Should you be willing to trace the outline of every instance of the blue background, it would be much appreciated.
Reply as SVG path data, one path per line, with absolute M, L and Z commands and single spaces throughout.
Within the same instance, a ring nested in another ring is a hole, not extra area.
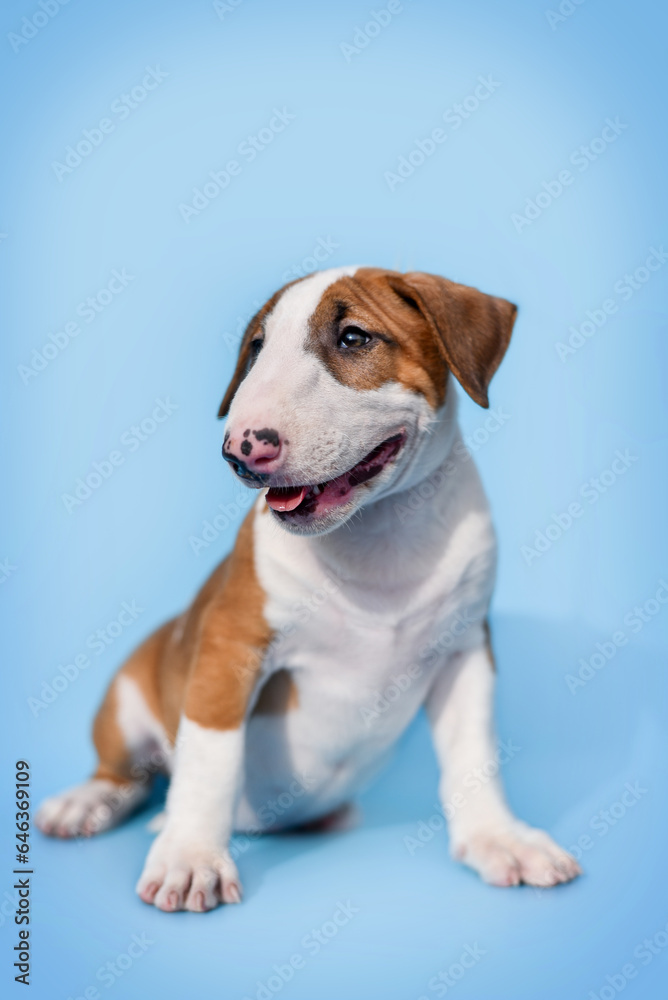
M 666 357 L 665 264 L 625 302 L 613 287 L 668 238 L 665 195 L 666 12 L 657 3 L 587 0 L 551 27 L 548 2 L 409 2 L 356 53 L 341 50 L 370 19 L 370 4 L 245 1 L 218 12 L 210 2 L 72 0 L 14 52 L 9 36 L 40 9 L 35 0 L 4 5 L 0 41 L 5 116 L 0 220 L 4 508 L 1 558 L 11 567 L 1 585 L 6 716 L 1 788 L 5 830 L 1 979 L 12 984 L 11 795 L 15 758 L 31 760 L 35 801 L 83 778 L 94 763 L 88 729 L 103 689 L 122 659 L 153 627 L 181 608 L 232 544 L 245 500 L 220 459 L 221 427 L 215 418 L 246 318 L 322 240 L 337 243 L 323 266 L 358 263 L 435 272 L 509 298 L 521 306 L 513 343 L 491 390 L 492 407 L 508 416 L 495 434 L 478 433 L 475 455 L 491 498 L 500 540 L 500 565 L 493 620 L 498 653 L 498 734 L 520 748 L 503 770 L 515 810 L 569 846 L 589 832 L 583 879 L 552 891 L 492 889 L 449 859 L 443 830 L 411 855 L 404 841 L 435 813 L 437 772 L 423 719 L 407 733 L 390 768 L 362 799 L 362 825 L 346 835 L 268 837 L 242 854 L 245 903 L 205 915 L 164 915 L 142 904 L 132 891 L 150 841 L 145 814 L 98 840 L 70 845 L 34 836 L 33 997 L 79 997 L 98 981 L 97 970 L 126 950 L 135 932 L 154 942 L 111 986 L 115 997 L 248 997 L 296 952 L 307 962 L 279 992 L 286 998 L 414 1000 L 437 995 L 428 982 L 475 943 L 486 953 L 447 994 L 493 1000 L 613 996 L 606 979 L 632 960 L 638 971 L 624 995 L 651 1000 L 664 996 L 668 947 L 644 966 L 632 952 L 666 925 L 666 604 L 634 634 L 624 616 L 653 597 L 666 576 Z M 636 461 L 543 554 L 527 563 L 522 550 L 626 449 Z M 35 714 L 29 702 L 133 599 L 144 611 L 56 699 Z M 186 223 L 178 207 L 233 157 L 243 169 L 201 213 Z M 84 502 L 68 513 L 61 496 L 119 446 L 125 460 Z M 560 361 L 555 345 L 612 296 L 620 307 L 577 352 Z M 60 181 L 51 165 L 107 116 L 115 130 Z M 384 175 L 438 126 L 448 139 L 392 191 Z M 81 333 L 26 384 L 19 370 L 66 323 L 79 319 Z M 572 694 L 565 678 L 621 628 L 630 641 Z M 566 168 L 575 180 L 520 233 L 511 218 Z M 348 899 L 359 911 L 316 956 L 299 943 Z M 238 144 L 268 125 L 276 107 L 296 116 L 251 163 L 237 154 Z M 109 108 L 156 64 L 168 75 L 124 121 Z M 77 313 L 78 304 L 107 285 L 114 268 L 134 278 L 89 325 Z M 134 452 L 118 442 L 166 396 L 179 406 Z M 481 74 L 501 84 L 457 130 L 442 115 L 473 92 Z M 616 117 L 626 126 L 585 171 L 569 159 Z M 621 796 L 628 781 L 645 791 L 603 837 L 589 824 Z M 196 555 L 191 541 L 223 505 L 233 504 L 229 526 Z M 484 426 L 484 412 L 465 399 L 460 412 L 467 435 Z

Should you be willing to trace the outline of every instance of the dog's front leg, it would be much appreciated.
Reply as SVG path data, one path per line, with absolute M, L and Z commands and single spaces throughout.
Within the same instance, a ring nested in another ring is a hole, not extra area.
M 239 902 L 241 897 L 239 875 L 227 849 L 242 766 L 243 730 L 217 730 L 204 727 L 184 715 L 180 723 L 174 771 L 167 798 L 165 826 L 152 844 L 136 890 L 144 901 L 168 912 L 182 909 L 201 911 L 213 908 L 220 902 Z
M 498 772 L 499 754 L 494 734 L 493 717 L 494 666 L 489 645 L 481 629 L 480 644 L 469 650 L 455 654 L 444 667 L 429 694 L 426 706 L 441 770 L 440 795 L 442 806 L 448 819 L 452 855 L 472 867 L 489 883 L 504 886 L 525 883 L 545 887 L 574 878 L 580 871 L 576 861 L 553 841 L 544 831 L 532 828 L 514 817 L 505 800 Z
M 241 900 L 241 886 L 237 871 L 228 849 L 235 807 L 243 773 L 243 750 L 247 707 L 258 676 L 261 654 L 259 650 L 217 634 L 213 626 L 207 635 L 206 624 L 187 685 L 184 707 L 178 733 L 173 774 L 167 798 L 165 826 L 152 845 L 136 889 L 143 900 L 169 912 L 184 909 L 195 911 L 209 910 L 221 902 L 232 903 Z

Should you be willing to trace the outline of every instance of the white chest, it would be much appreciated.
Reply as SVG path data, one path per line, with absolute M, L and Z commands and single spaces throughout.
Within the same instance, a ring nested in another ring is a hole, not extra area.
M 402 693 L 384 719 L 383 728 L 403 729 L 423 700 L 435 672 L 449 654 L 475 640 L 486 613 L 493 579 L 494 547 L 487 511 L 469 511 L 446 526 L 439 521 L 435 535 L 440 544 L 425 547 L 424 560 L 417 559 L 415 535 L 397 530 L 388 538 L 378 533 L 360 557 L 361 544 L 353 547 L 353 558 L 331 565 L 317 539 L 294 537 L 278 528 L 258 504 L 255 522 L 256 562 L 260 581 L 267 595 L 265 614 L 274 636 L 265 665 L 268 673 L 285 667 L 294 674 L 300 693 L 300 704 L 319 720 L 330 719 L 324 730 L 346 731 L 351 739 L 358 719 L 364 736 L 364 714 L 398 686 Z
M 390 502 L 373 512 L 373 521 L 361 522 L 358 536 L 344 536 L 328 546 L 328 538 L 304 538 L 284 532 L 263 509 L 262 497 L 257 503 L 254 526 L 256 572 L 266 596 L 264 612 L 274 636 L 263 666 L 267 675 L 287 668 L 297 688 L 298 704 L 282 715 L 254 715 L 250 721 L 246 753 L 247 766 L 245 808 L 258 814 L 261 804 L 296 779 L 309 786 L 308 794 L 300 795 L 291 808 L 301 816 L 316 815 L 345 801 L 372 775 L 422 705 L 438 671 L 447 668 L 448 656 L 467 645 L 479 643 L 494 576 L 494 540 L 486 504 L 475 475 L 466 467 L 466 480 L 459 479 L 447 496 L 447 518 L 437 508 L 422 510 L 414 523 L 400 524 Z

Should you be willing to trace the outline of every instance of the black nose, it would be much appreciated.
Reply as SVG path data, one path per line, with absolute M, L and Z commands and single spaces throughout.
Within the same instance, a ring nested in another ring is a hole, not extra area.
M 248 469 L 245 463 L 237 456 L 225 451 L 225 443 L 223 443 L 222 450 L 222 455 L 226 462 L 228 462 L 235 474 L 250 485 L 260 487 L 264 485 L 268 478 L 268 476 L 256 473 Z

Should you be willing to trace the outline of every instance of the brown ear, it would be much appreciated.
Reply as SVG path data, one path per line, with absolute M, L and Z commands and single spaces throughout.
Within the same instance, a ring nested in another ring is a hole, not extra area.
M 219 419 L 227 416 L 234 395 L 248 372 L 251 358 L 251 342 L 260 331 L 261 327 L 260 313 L 257 313 L 251 320 L 242 338 L 236 366 L 232 377 L 219 408 L 218 415 Z
M 254 339 L 262 334 L 264 320 L 273 309 L 285 290 L 302 278 L 288 283 L 280 288 L 261 308 L 251 319 L 242 338 L 236 366 L 230 382 L 218 411 L 218 418 L 226 417 L 233 398 L 241 383 L 249 371 L 251 356 L 251 344 Z
M 506 351 L 518 308 L 506 300 L 485 294 L 474 288 L 456 283 L 441 277 L 419 272 L 412 272 L 404 275 L 390 275 L 389 280 L 393 290 L 422 313 L 432 329 L 445 362 L 470 397 L 482 407 L 489 408 L 488 386 Z

